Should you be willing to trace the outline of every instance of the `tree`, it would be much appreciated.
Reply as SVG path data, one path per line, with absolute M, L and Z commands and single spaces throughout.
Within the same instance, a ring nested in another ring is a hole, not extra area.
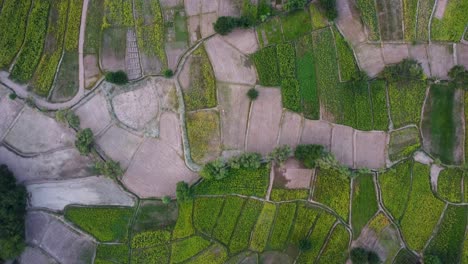
M 200 172 L 200 176 L 205 179 L 208 180 L 216 179 L 218 180 L 224 178 L 228 175 L 228 167 L 226 163 L 223 159 L 216 159 L 216 160 L 209 162 L 205 164 Z
M 236 19 L 237 18 L 226 16 L 222 16 L 218 18 L 214 25 L 214 30 L 221 35 L 226 35 L 232 31 L 237 26 Z
M 77 132 L 76 136 L 75 145 L 78 150 L 82 155 L 86 155 L 90 153 L 92 144 L 94 143 L 93 133 L 89 127 L 85 129 Z
M 106 81 L 108 81 L 108 82 L 120 85 L 127 84 L 129 80 L 127 75 L 124 71 L 120 70 L 119 71 L 113 72 L 107 72 L 105 76 Z
M 62 123 L 68 123 L 68 125 L 74 128 L 78 129 L 80 125 L 80 120 L 78 116 L 72 111 L 69 109 L 61 109 L 63 110 L 58 110 L 55 115 L 55 116 L 57 120 L 58 121 Z
M 123 175 L 123 171 L 120 165 L 120 163 L 112 160 L 108 160 L 104 162 L 98 162 L 95 164 L 95 168 L 99 174 L 109 177 L 114 178 L 119 178 Z
M 167 78 L 169 78 L 173 76 L 174 74 L 172 70 L 170 69 L 166 69 L 164 72 L 164 76 Z
M 308 168 L 315 168 L 317 164 L 316 165 L 316 161 L 324 157 L 327 153 L 322 145 L 316 145 L 311 144 L 307 145 L 299 145 L 296 147 L 294 155 L 296 159 L 303 162 L 304 166 Z
M 312 247 L 312 242 L 309 240 L 305 238 L 299 241 L 299 249 L 302 251 L 307 251 L 311 249 Z
M 13 174 L 6 165 L 0 165 L 0 221 L 1 225 L 0 230 L 0 261 L 12 259 L 21 254 L 25 246 L 24 240 L 25 228 L 24 224 L 25 220 L 27 194 L 26 189 L 21 185 L 17 184 Z
M 282 146 L 277 147 L 269 154 L 268 155 L 268 160 L 274 162 L 274 163 L 282 165 L 288 158 L 292 156 L 292 150 L 290 146 L 286 145 L 282 145 Z
M 176 197 L 179 202 L 185 202 L 190 200 L 193 198 L 193 194 L 191 189 L 187 183 L 183 181 L 181 181 L 177 183 L 176 188 Z
M 462 88 L 466 90 L 468 90 L 468 72 L 463 65 L 457 65 L 453 67 L 452 67 L 448 73 L 452 83 L 454 84 L 456 88 Z
M 423 80 L 425 77 L 421 64 L 416 61 L 412 59 L 407 59 L 407 58 L 399 63 L 393 65 L 389 65 L 385 67 L 382 73 L 384 78 L 385 78 L 389 81 L 396 81 L 412 79 L 415 80 Z
M 259 94 L 258 90 L 254 89 L 256 88 L 252 88 L 248 90 L 247 95 L 249 99 L 253 101 L 257 99 Z
M 164 196 L 162 199 L 162 203 L 167 205 L 168 204 L 171 202 L 171 198 L 168 196 Z
M 321 8 L 325 10 L 325 16 L 331 21 L 332 21 L 338 17 L 338 13 L 336 7 L 336 0 L 319 0 L 319 4 Z
M 439 258 L 438 256 L 432 255 L 425 255 L 424 258 L 424 264 L 442 264 L 442 262 Z
M 307 3 L 307 0 L 288 0 L 286 4 L 284 6 L 287 11 L 291 11 L 299 9 L 304 8 Z
M 229 160 L 228 165 L 230 168 L 237 169 L 243 168 L 250 169 L 258 169 L 261 165 L 261 160 L 262 158 L 260 154 L 256 153 L 243 153 L 243 154 L 233 157 Z
M 9 99 L 14 100 L 17 98 L 17 94 L 13 92 L 14 93 L 10 93 L 9 95 Z

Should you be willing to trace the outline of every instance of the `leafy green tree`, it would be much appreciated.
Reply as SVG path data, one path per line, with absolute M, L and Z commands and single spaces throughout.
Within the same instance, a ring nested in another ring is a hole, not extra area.
M 183 181 L 181 181 L 177 183 L 176 188 L 176 197 L 179 202 L 185 202 L 190 200 L 193 199 L 193 194 L 191 189 L 187 183 Z
M 424 80 L 425 76 L 421 64 L 415 60 L 406 58 L 399 63 L 393 65 L 389 65 L 384 68 L 383 73 L 383 77 L 389 81 L 412 80 Z
M 305 251 L 307 251 L 311 249 L 312 247 L 312 242 L 309 240 L 305 238 L 299 241 L 299 249 L 304 252 Z
M 308 168 L 315 168 L 317 164 L 316 165 L 316 161 L 324 157 L 327 153 L 322 145 L 316 145 L 310 144 L 308 145 L 299 145 L 296 147 L 294 155 L 296 159 L 303 162 L 304 166 Z
M 282 165 L 287 159 L 291 157 L 293 153 L 291 147 L 287 145 L 283 145 L 275 148 L 273 150 L 269 155 L 268 153 L 268 160 L 277 164 Z
M 366 249 L 359 247 L 355 248 L 353 248 L 350 253 L 350 257 L 353 264 L 362 264 L 367 263 L 368 259 L 368 253 Z
M 57 120 L 58 121 L 62 123 L 68 123 L 68 125 L 74 128 L 78 129 L 80 125 L 80 120 L 78 116 L 72 111 L 69 109 L 61 109 L 63 110 L 58 110 L 55 115 L 55 116 Z
M 104 162 L 98 162 L 95 164 L 95 168 L 99 174 L 109 177 L 114 178 L 119 178 L 123 175 L 123 171 L 120 165 L 120 163 L 112 160 L 108 160 Z
M 241 168 L 252 169 L 258 169 L 261 165 L 261 160 L 262 158 L 260 154 L 256 153 L 243 153 L 243 154 L 233 157 L 229 160 L 228 165 L 231 168 L 237 169 Z
M 94 138 L 93 133 L 89 127 L 85 129 L 77 132 L 76 136 L 75 145 L 78 150 L 82 155 L 86 155 L 90 153 L 92 145 L 94 141 Z
M 456 88 L 461 88 L 467 90 L 468 90 L 468 72 L 463 65 L 457 65 L 453 67 L 452 67 L 448 74 L 450 78 L 452 83 L 454 84 Z
M 25 246 L 24 240 L 25 228 L 24 224 L 25 220 L 27 194 L 26 190 L 23 186 L 16 183 L 16 180 L 13 174 L 6 165 L 0 165 L 0 261 L 12 259 L 21 254 Z
M 162 199 L 163 204 L 167 204 L 166 205 L 170 203 L 171 202 L 171 198 L 168 196 L 164 196 Z
M 382 263 L 382 262 L 379 256 L 373 251 L 368 251 L 368 257 L 367 255 L 368 260 L 368 263 L 371 264 L 377 264 Z
M 231 32 L 233 32 L 231 31 L 237 27 L 236 17 L 222 16 L 218 18 L 214 25 L 214 31 L 221 35 L 226 35 Z
M 288 0 L 284 7 L 287 11 L 291 11 L 299 9 L 304 8 L 307 3 L 307 0 Z
M 216 159 L 216 160 L 209 162 L 205 164 L 200 172 L 200 176 L 205 179 L 208 180 L 216 179 L 218 180 L 224 178 L 228 176 L 228 167 L 226 163 L 223 159 Z
M 252 88 L 248 90 L 247 95 L 249 99 L 253 101 L 257 99 L 259 94 L 258 90 L 254 89 L 256 88 Z
M 13 92 L 14 93 L 10 93 L 9 95 L 9 99 L 14 100 L 17 98 L 17 94 Z
M 439 259 L 440 258 L 434 255 L 425 255 L 424 258 L 424 264 L 440 264 L 444 263 Z
M 169 78 L 173 76 L 174 74 L 172 70 L 170 69 L 166 69 L 164 72 L 164 76 L 167 78 Z
M 111 72 L 107 72 L 105 76 L 105 80 L 111 83 L 122 85 L 127 84 L 129 80 L 127 75 L 124 71 L 120 70 L 121 71 Z
M 325 16 L 331 21 L 332 21 L 338 17 L 338 14 L 336 6 L 336 0 L 319 0 L 319 4 L 321 8 L 325 11 Z

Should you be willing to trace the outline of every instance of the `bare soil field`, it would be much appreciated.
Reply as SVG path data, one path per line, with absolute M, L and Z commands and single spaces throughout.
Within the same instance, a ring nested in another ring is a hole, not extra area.
M 187 18 L 187 24 L 189 35 L 189 40 L 191 45 L 192 45 L 198 40 L 201 38 L 200 20 L 200 16 L 191 16 Z
M 104 71 L 110 71 L 125 70 L 125 64 L 126 42 L 126 38 L 127 30 L 124 28 L 109 28 L 104 30 L 100 59 Z
M 213 25 L 216 21 L 218 17 L 219 16 L 215 13 L 206 13 L 199 16 L 201 17 L 200 21 L 201 35 L 202 38 L 205 38 L 215 33 Z M 217 2 L 215 1 L 203 1 L 206 2 Z
M 259 46 L 256 35 L 255 30 L 251 29 L 237 29 L 227 35 L 222 37 L 224 41 L 225 41 L 245 55 L 253 54 L 255 52 L 259 49 Z
M 90 88 L 98 81 L 101 75 L 101 73 L 98 64 L 98 59 L 96 55 L 94 54 L 88 54 L 84 56 L 84 69 L 85 87 L 89 89 Z
M 299 141 L 301 136 L 303 119 L 301 115 L 288 111 L 284 111 L 283 114 L 280 131 L 279 138 L 279 145 L 283 145 L 285 144 L 295 148 Z
M 383 70 L 384 66 L 384 63 L 380 45 L 366 44 L 362 44 L 356 48 L 355 46 L 355 51 L 359 65 L 370 77 L 376 76 L 379 72 Z
M 354 163 L 356 168 L 365 168 L 376 169 L 381 168 L 385 166 L 386 155 L 386 151 L 387 135 L 385 132 L 371 132 L 355 131 L 355 161 Z
M 162 8 L 172 8 L 174 7 L 181 6 L 185 3 L 184 2 L 183 0 L 161 0 L 159 1 Z
M 113 180 L 105 176 L 97 177 L 94 176 L 85 178 L 64 180 L 62 181 L 53 181 L 42 183 L 28 185 L 27 190 L 30 195 L 29 206 L 33 208 L 45 208 L 50 210 L 59 211 L 63 210 L 68 204 L 97 205 L 110 205 L 133 206 L 135 202 L 132 196 L 126 192 Z
M 227 149 L 244 150 L 248 118 L 250 106 L 250 101 L 246 95 L 246 94 L 250 87 L 231 84 L 218 84 L 218 104 L 221 119 L 222 139 L 222 146 Z
M 187 48 L 186 46 L 180 47 L 178 47 L 174 45 L 168 43 L 165 48 L 168 64 L 168 68 L 173 70 L 176 69 L 178 62 L 181 57 L 186 50 Z
M 24 110 L 5 138 L 5 142 L 6 142 L 23 153 L 35 153 L 51 151 L 55 149 L 74 146 L 75 134 L 73 130 L 61 125 L 53 119 L 37 111 L 27 107 Z
M 397 63 L 401 61 L 405 58 L 409 57 L 409 52 L 407 44 L 383 44 L 382 52 L 383 54 L 385 64 L 393 64 Z
M 184 4 L 187 15 L 187 16 L 191 16 L 198 15 L 201 13 L 201 7 L 203 0 L 184 0 Z M 214 1 L 212 2 L 216 2 L 218 1 Z
M 354 145 L 353 147 L 354 140 L 354 129 L 351 127 L 339 125 L 334 125 L 332 130 L 331 151 L 339 162 L 349 167 L 354 167 Z
M 448 0 L 438 0 L 436 3 L 436 9 L 434 15 L 437 19 L 441 19 L 443 18 L 446 7 Z
M 431 185 L 433 186 L 433 190 L 437 192 L 437 188 L 438 178 L 440 173 L 443 169 L 444 168 L 440 166 L 435 164 L 432 164 L 430 170 L 430 175 Z
M 414 160 L 422 164 L 429 165 L 435 161 L 423 152 L 421 151 L 417 151 L 414 156 Z
M 432 76 L 445 79 L 448 78 L 448 71 L 454 66 L 452 45 L 436 44 L 430 44 L 428 48 L 429 59 L 431 67 Z
M 93 131 L 94 135 L 97 135 L 103 131 L 111 122 L 111 117 L 108 110 L 106 98 L 104 96 L 101 92 L 98 92 L 88 100 L 83 103 L 74 109 L 75 113 L 79 116 L 80 120 L 80 126 L 83 128 L 89 128 Z
M 170 112 L 164 112 L 160 119 L 160 139 L 166 143 L 174 149 L 178 154 L 182 156 L 183 152 L 182 145 L 182 135 L 181 131 L 180 122 L 177 114 Z
M 403 39 L 403 30 L 402 25 L 403 21 L 402 14 L 402 2 L 398 0 L 377 0 L 376 2 L 377 12 L 382 40 L 384 41 L 391 40 L 399 40 Z
M 39 264 L 53 264 L 58 263 L 50 257 L 46 255 L 39 249 L 28 246 L 23 252 L 20 257 L 19 259 L 19 263 L 22 264 L 38 263 Z
M 214 36 L 205 43 L 207 53 L 213 66 L 213 68 L 216 78 L 221 81 L 233 83 L 239 83 L 253 85 L 256 81 L 256 73 L 252 61 L 228 44 L 219 36 Z
M 194 60 L 192 56 L 188 57 L 183 65 L 179 75 L 178 78 L 178 80 L 183 90 L 188 90 L 190 86 L 190 76 L 191 78 L 190 69 L 193 62 L 194 64 Z
M 83 264 L 92 262 L 92 259 L 95 253 L 96 245 L 90 237 L 79 234 L 73 230 L 66 224 L 53 215 L 42 212 L 29 212 L 26 217 L 26 241 L 41 248 L 53 257 L 62 263 L 70 263 Z
M 282 167 L 275 167 L 275 176 L 273 185 L 278 188 L 299 189 L 306 189 L 310 188 L 311 179 L 314 173 L 314 170 L 304 168 L 297 160 L 293 159 L 288 159 Z
M 387 225 L 378 234 L 372 229 L 367 226 L 362 230 L 360 235 L 358 239 L 352 242 L 352 247 L 361 247 L 372 251 L 378 254 L 379 258 L 384 261 L 391 261 L 396 255 L 401 246 L 400 243 L 401 243 L 396 229 L 391 225 Z
M 140 53 L 141 66 L 143 69 L 143 74 L 146 75 L 158 74 L 162 71 L 163 67 L 163 66 L 160 60 L 157 56 L 148 54 L 141 52 L 143 53 Z M 139 76 L 135 77 L 138 78 Z
M 218 15 L 221 16 L 232 16 L 236 17 L 240 16 L 241 12 L 240 7 L 240 2 L 236 0 L 219 0 L 218 7 Z
M 409 52 L 409 57 L 418 61 L 421 65 L 423 69 L 425 74 L 428 76 L 432 75 L 431 74 L 429 62 L 429 58 L 427 52 L 427 45 L 425 44 L 419 44 L 417 45 L 410 45 L 408 46 Z
M 461 65 L 465 66 L 466 69 L 468 69 L 468 46 L 467 44 L 463 44 L 459 43 L 461 44 L 457 44 L 457 64 L 461 64 Z
M 300 142 L 302 144 L 316 144 L 323 145 L 329 151 L 331 147 L 332 125 L 325 121 L 305 120 L 303 129 Z
M 130 161 L 143 139 L 115 125 L 113 125 L 108 129 L 98 138 L 96 142 L 99 147 L 111 158 L 116 161 L 120 162 L 121 168 L 126 169 L 129 165 Z
M 74 147 L 69 149 L 56 151 L 48 154 L 42 154 L 29 158 L 20 157 L 6 148 L 4 147 L 0 147 L 0 159 L 2 164 L 6 164 L 15 175 L 19 182 L 32 182 L 46 180 L 64 179 L 91 176 L 92 172 L 93 163 L 89 157 L 79 155 L 79 153 Z
M 360 16 L 355 7 L 351 4 L 349 0 L 337 0 L 336 4 L 338 11 L 338 18 L 336 21 L 337 25 L 347 40 L 354 46 L 364 42 L 367 40 L 367 36 L 366 36 L 364 27 L 361 22 Z
M 18 100 L 13 100 L 9 99 L 7 92 L 5 90 L 5 94 L 2 96 L 0 96 L 0 140 L 1 140 L 12 124 L 15 119 L 23 108 L 23 104 Z
M 160 197 L 167 195 L 174 197 L 176 188 L 176 183 L 180 181 L 185 181 L 192 184 L 198 177 L 195 173 L 189 170 L 186 166 L 182 158 L 167 144 L 160 140 L 150 139 L 146 139 L 136 154 L 131 164 L 127 170 L 123 178 L 123 183 L 141 198 Z
M 273 150 L 276 145 L 279 131 L 281 118 L 282 114 L 281 93 L 280 89 L 276 88 L 272 88 L 258 87 L 259 95 L 257 99 L 253 102 L 250 115 L 250 119 L 248 127 L 246 149 L 250 152 L 257 152 L 265 155 Z
M 201 1 L 201 13 L 208 13 L 217 12 L 218 10 L 218 0 L 213 0 L 211 1 Z

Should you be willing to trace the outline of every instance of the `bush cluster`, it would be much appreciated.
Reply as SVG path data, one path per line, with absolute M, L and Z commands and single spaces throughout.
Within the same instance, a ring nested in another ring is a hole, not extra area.
M 200 172 L 200 176 L 205 179 L 210 180 L 214 179 L 219 180 L 229 176 L 230 169 L 238 169 L 242 168 L 247 169 L 258 169 L 261 165 L 261 155 L 257 153 L 243 153 L 243 154 L 230 158 L 229 160 L 219 159 L 206 163 Z
M 179 202 L 184 202 L 192 200 L 193 196 L 193 193 L 190 187 L 186 182 L 182 181 L 181 181 L 177 183 L 176 188 L 176 197 Z
M 317 145 L 311 144 L 309 145 L 298 145 L 295 150 L 294 155 L 295 158 L 300 161 L 308 168 L 314 168 L 317 166 L 316 161 L 326 156 L 327 152 L 323 146 L 321 145 Z
M 80 120 L 78 116 L 72 111 L 69 109 L 64 109 L 62 110 L 58 110 L 55 115 L 57 120 L 58 121 L 62 123 L 68 123 L 68 125 L 76 129 L 78 129 L 80 125 Z
M 289 158 L 293 155 L 293 153 L 291 147 L 287 145 L 283 145 L 275 148 L 274 148 L 272 152 L 268 154 L 267 159 L 267 160 L 275 163 L 281 165 Z
M 376 264 L 381 263 L 381 261 L 379 257 L 375 252 L 371 251 L 369 251 L 363 248 L 357 247 L 358 248 L 353 248 L 350 253 L 350 257 L 352 261 L 353 264 L 359 264 L 363 263 Z
M 457 65 L 453 67 L 452 67 L 448 73 L 449 76 L 451 80 L 451 83 L 455 85 L 455 87 L 460 88 L 462 88 L 466 90 L 468 89 L 468 72 L 463 65 Z
M 105 80 L 111 83 L 122 85 L 127 84 L 129 80 L 127 75 L 124 71 L 120 70 L 120 71 L 106 73 L 105 78 Z
M 220 16 L 214 24 L 214 30 L 221 35 L 226 35 L 231 32 L 236 28 L 246 28 L 250 27 L 254 25 L 253 21 L 247 17 L 240 17 Z
M 120 168 L 120 163 L 109 159 L 110 160 L 108 160 L 104 162 L 97 162 L 95 165 L 95 169 L 102 175 L 113 178 L 118 178 L 122 176 L 123 175 L 123 171 L 121 167 Z
M 253 101 L 257 99 L 259 94 L 258 90 L 254 89 L 256 88 L 252 88 L 248 90 L 247 95 L 248 98 Z
M 93 144 L 94 140 L 94 136 L 92 131 L 89 127 L 85 129 L 77 132 L 76 136 L 75 145 L 81 155 L 86 155 L 90 153 L 91 152 L 91 148 Z
M 392 65 L 386 66 L 382 73 L 383 77 L 389 81 L 393 82 L 403 80 L 424 80 L 425 76 L 421 64 L 415 60 L 411 59 L 405 59 L 399 63 Z
M 332 21 L 338 17 L 338 14 L 336 6 L 336 0 L 320 0 L 318 1 L 320 6 L 325 12 L 325 16 L 331 21 Z
M 299 9 L 304 8 L 307 3 L 307 0 L 288 0 L 284 7 L 287 11 L 291 11 Z

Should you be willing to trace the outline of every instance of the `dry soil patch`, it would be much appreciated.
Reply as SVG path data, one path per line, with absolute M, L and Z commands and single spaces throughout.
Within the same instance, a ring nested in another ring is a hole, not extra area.
M 238 50 L 244 54 L 247 55 L 251 54 L 255 52 L 259 49 L 259 45 L 257 40 L 257 36 L 254 29 L 237 29 L 227 35 L 222 37 L 226 42 L 233 46 Z
M 414 156 L 414 160 L 422 164 L 429 165 L 433 162 L 433 159 L 428 156 L 428 155 L 421 151 L 417 151 Z
M 183 155 L 182 142 L 182 135 L 181 131 L 180 122 L 177 114 L 170 112 L 164 112 L 161 117 L 160 122 L 160 140 L 172 147 L 179 155 Z
M 429 60 L 427 52 L 427 45 L 425 44 L 419 44 L 417 45 L 410 45 L 408 46 L 410 59 L 411 58 L 417 60 L 421 65 L 423 67 L 424 73 L 428 76 L 432 75 L 431 74 L 429 63 Z
M 202 0 L 201 3 L 201 11 L 202 13 L 206 13 L 217 12 L 218 8 L 218 0 L 204 1 Z
M 92 54 L 88 54 L 84 56 L 84 70 L 85 84 L 85 88 L 90 88 L 99 80 L 100 76 L 100 70 L 98 64 L 98 59 L 96 55 Z
M 387 135 L 385 132 L 371 132 L 355 131 L 355 159 L 354 163 L 356 168 L 367 168 L 376 169 L 381 168 L 385 166 L 386 154 L 385 156 L 386 151 Z
M 104 71 L 110 71 L 125 70 L 126 66 L 125 62 L 126 44 L 126 38 L 127 30 L 124 28 L 109 28 L 103 31 L 102 52 L 100 55 L 101 65 Z
M 20 257 L 19 259 L 19 263 L 22 264 L 29 264 L 33 263 L 40 264 L 53 264 L 57 263 L 57 262 L 48 256 L 43 253 L 40 249 L 31 247 L 28 246 L 23 252 Z
M 215 33 L 213 25 L 216 21 L 218 17 L 216 13 L 206 13 L 208 14 L 204 14 L 200 15 L 201 19 L 200 18 L 201 37 L 204 38 L 205 38 L 211 35 L 215 34 Z
M 8 130 L 12 123 L 18 115 L 23 107 L 23 104 L 18 100 L 13 100 L 9 99 L 8 95 L 5 94 L 4 96 L 0 97 L 0 140 L 2 139 L 5 134 Z
M 348 41 L 354 46 L 364 42 L 367 40 L 364 27 L 361 22 L 359 13 L 355 9 L 353 3 L 349 0 L 337 0 L 337 7 L 338 15 L 337 24 L 343 34 Z
M 185 3 L 184 2 L 183 0 L 161 0 L 159 1 L 162 8 L 171 8 L 181 6 Z
M 438 179 L 440 172 L 444 169 L 438 165 L 434 164 L 432 164 L 430 170 L 430 176 L 431 184 L 433 188 L 432 189 L 437 192 L 437 187 Z
M 197 15 L 201 13 L 201 8 L 203 0 L 184 0 L 185 9 L 187 14 L 187 16 L 192 16 Z
M 90 128 L 96 136 L 105 128 L 111 123 L 111 117 L 108 110 L 107 105 L 107 101 L 102 93 L 98 92 L 89 100 L 85 102 L 79 106 L 75 109 L 75 113 L 79 116 L 80 120 L 80 126 L 83 128 Z
M 359 64 L 362 70 L 366 71 L 368 75 L 372 77 L 377 75 L 381 71 L 382 71 L 385 65 L 384 64 L 383 57 L 381 53 L 381 49 L 380 45 L 372 44 L 362 44 L 356 48 L 355 51 L 357 58 Z
M 276 145 L 279 131 L 282 113 L 281 92 L 278 88 L 270 88 L 258 87 L 259 95 L 257 99 L 253 102 L 251 111 L 247 137 L 247 141 L 246 150 L 252 152 L 258 152 L 262 154 L 266 154 L 272 151 Z
M 459 43 L 458 45 L 457 43 L 457 64 L 461 64 L 461 65 L 465 66 L 466 69 L 468 69 L 468 45 Z
M 354 155 L 353 140 L 354 142 L 354 129 L 351 127 L 339 125 L 334 125 L 332 132 L 331 152 L 335 155 L 336 159 L 341 163 L 349 167 L 353 167 Z
M 384 61 L 387 64 L 394 64 L 399 62 L 408 57 L 409 57 L 409 53 L 408 46 L 405 44 L 384 44 L 382 50 Z
M 192 45 L 198 40 L 201 38 L 200 20 L 200 16 L 189 16 L 187 20 L 187 24 L 189 35 L 190 44 Z
M 73 130 L 65 127 L 57 122 L 54 119 L 28 107 L 24 109 L 24 110 L 5 138 L 6 142 L 23 153 L 33 153 L 46 152 L 55 149 L 74 146 L 75 134 Z
M 168 66 L 169 69 L 175 70 L 179 61 L 179 60 L 187 49 L 188 48 L 184 45 L 183 47 L 179 47 L 168 43 L 165 48 L 167 58 Z
M 279 139 L 279 145 L 284 145 L 285 144 L 295 148 L 299 142 L 302 131 L 302 127 L 303 119 L 301 115 L 288 111 L 284 111 L 283 114 L 280 132 Z
M 112 179 L 103 176 L 99 177 L 94 176 L 85 178 L 64 180 L 33 184 L 27 186 L 28 193 L 30 194 L 29 205 L 34 208 L 46 208 L 52 210 L 63 210 L 68 204 L 97 205 L 110 205 L 133 206 L 135 202 L 132 196 L 121 189 L 119 185 Z
M 305 120 L 303 129 L 300 142 L 302 144 L 318 144 L 324 146 L 328 150 L 330 150 L 331 145 L 332 125 L 325 121 Z
M 436 5 L 436 9 L 434 15 L 437 19 L 441 19 L 443 18 L 446 7 L 448 0 L 438 0 Z
M 431 69 L 432 76 L 439 78 L 446 79 L 448 78 L 448 72 L 454 65 L 453 52 L 451 44 L 447 45 L 441 44 L 429 44 L 428 51 Z
M 218 15 L 221 16 L 232 16 L 236 17 L 240 16 L 241 13 L 240 8 L 240 1 L 236 0 L 219 0 L 218 7 Z

